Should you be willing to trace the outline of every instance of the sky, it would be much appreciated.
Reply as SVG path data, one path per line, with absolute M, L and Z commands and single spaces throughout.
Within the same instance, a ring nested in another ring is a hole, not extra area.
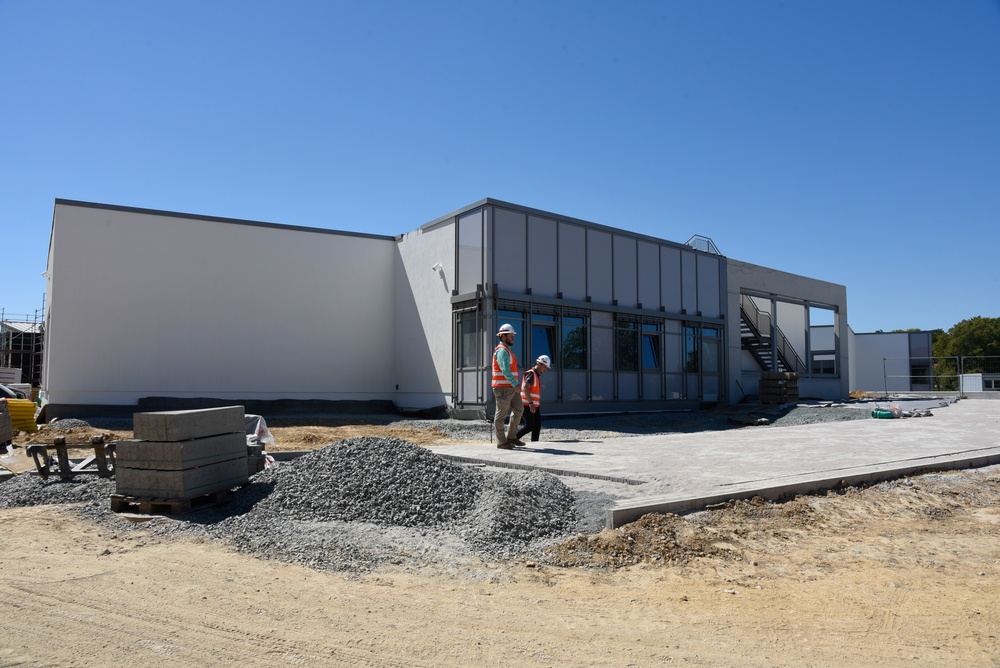
M 972 316 L 1000 317 L 1000 0 L 565 0 L 344 1 L 172 0 L 0 0 L 0 247 L 3 259 L 0 308 L 8 316 L 41 312 L 53 207 L 56 198 L 356 232 L 397 235 L 486 197 L 682 243 L 694 235 L 708 236 L 726 257 L 847 286 L 849 323 L 855 332 L 948 328 Z

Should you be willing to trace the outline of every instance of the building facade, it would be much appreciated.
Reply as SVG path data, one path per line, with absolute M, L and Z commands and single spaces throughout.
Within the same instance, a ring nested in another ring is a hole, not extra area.
M 390 401 L 402 410 L 446 407 L 453 415 L 476 418 L 492 411 L 489 369 L 498 326 L 510 322 L 518 332 L 514 349 L 523 369 L 543 353 L 555 362 L 542 387 L 547 413 L 681 410 L 752 397 L 761 370 L 790 370 L 800 374 L 800 395 L 836 399 L 848 396 L 848 347 L 840 334 L 847 331 L 845 287 L 732 260 L 706 246 L 679 243 L 487 198 L 395 237 L 264 223 L 63 200 L 56 200 L 49 254 L 43 399 L 62 417 L 96 406 L 131 405 L 147 397 L 210 398 L 232 401 L 261 400 Z M 819 320 L 830 326 L 830 336 L 820 342 L 810 336 Z

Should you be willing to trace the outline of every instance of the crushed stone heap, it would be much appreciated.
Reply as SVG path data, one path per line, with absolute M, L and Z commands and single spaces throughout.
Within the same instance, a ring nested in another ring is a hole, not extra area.
M 254 508 L 255 512 L 275 513 L 289 519 L 320 521 L 339 520 L 412 527 L 438 525 L 456 520 L 469 510 L 482 486 L 484 477 L 478 471 L 459 467 L 414 444 L 395 438 L 357 437 L 340 441 L 258 474 L 254 479 L 254 483 L 272 486 L 270 493 Z

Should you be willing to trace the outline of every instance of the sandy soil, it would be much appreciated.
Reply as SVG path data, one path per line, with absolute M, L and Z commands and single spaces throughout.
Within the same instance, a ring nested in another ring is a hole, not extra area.
M 0 620 L 0 666 L 272 666 L 276 665 L 415 666 L 653 666 L 677 664 L 723 666 L 1000 666 L 1000 466 L 973 471 L 935 474 L 776 505 L 750 501 L 687 517 L 651 516 L 623 528 L 569 541 L 551 552 L 556 565 L 524 562 L 477 565 L 465 574 L 387 570 L 363 577 L 326 573 L 258 560 L 211 542 L 147 536 L 140 531 L 119 535 L 51 507 L 0 510 Z

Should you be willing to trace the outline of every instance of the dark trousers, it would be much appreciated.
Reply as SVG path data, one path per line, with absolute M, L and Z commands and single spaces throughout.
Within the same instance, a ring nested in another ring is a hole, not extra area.
M 538 441 L 541 428 L 542 417 L 540 407 L 536 408 L 534 413 L 531 412 L 527 405 L 525 405 L 522 417 L 523 416 L 525 424 L 517 433 L 518 440 L 524 435 L 531 432 L 531 441 Z

